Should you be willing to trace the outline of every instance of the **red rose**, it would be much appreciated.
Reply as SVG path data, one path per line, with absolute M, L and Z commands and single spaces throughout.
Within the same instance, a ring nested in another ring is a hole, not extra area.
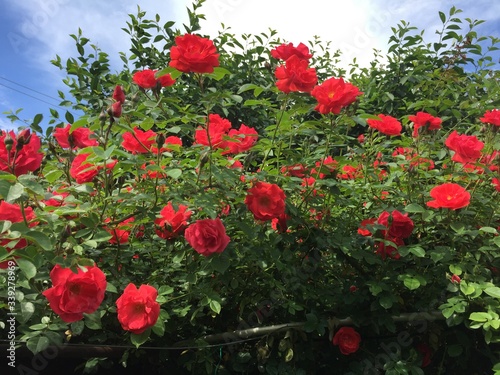
M 230 241 L 230 239 L 226 234 L 225 228 L 222 222 L 219 218 L 215 219 L 206 219 L 198 220 L 194 223 L 188 226 L 185 231 L 184 235 L 189 244 L 193 247 L 195 251 L 204 256 L 208 256 L 214 253 L 222 253 Z
M 308 61 L 312 56 L 309 52 L 309 48 L 301 42 L 297 47 L 294 47 L 292 43 L 287 44 L 283 44 L 271 50 L 271 56 L 276 59 L 280 59 L 286 61 L 292 56 L 297 56 L 300 60 L 304 60 Z
M 318 161 L 314 164 L 317 168 L 321 168 L 318 177 L 321 179 L 325 178 L 326 176 L 331 175 L 334 173 L 338 166 L 338 162 L 331 156 L 327 156 L 323 161 L 324 162 Z M 310 174 L 317 174 L 319 170 L 313 169 Z
M 131 332 L 135 334 L 141 334 L 147 329 L 154 326 L 159 317 L 160 311 L 160 305 L 156 300 L 158 293 L 154 287 L 147 285 L 141 285 L 138 290 L 134 284 L 130 283 L 124 290 L 123 294 L 116 301 L 118 319 L 123 329 Z
M 427 206 L 434 208 L 446 208 L 454 210 L 465 207 L 470 204 L 470 193 L 465 189 L 459 185 L 454 183 L 445 183 L 435 187 L 430 191 L 430 195 L 434 200 L 427 202 Z
M 134 218 L 132 217 L 119 223 L 113 228 L 105 228 L 113 237 L 108 241 L 112 244 L 122 244 L 127 243 L 133 226 Z M 105 221 L 106 223 L 112 221 L 108 217 Z
M 484 147 L 484 143 L 480 141 L 474 136 L 463 135 L 459 135 L 455 129 L 448 137 L 445 142 L 446 146 L 455 152 L 452 158 L 453 161 L 466 164 L 464 163 L 474 162 L 478 160 L 481 156 L 481 151 Z
M 331 78 L 324 81 L 322 84 L 317 86 L 311 91 L 311 95 L 317 99 L 318 103 L 314 110 L 316 110 L 323 114 L 333 113 L 334 114 L 339 114 L 342 108 L 346 107 L 354 102 L 358 96 L 363 94 L 357 87 L 349 83 L 344 82 L 343 78 Z
M 382 212 L 382 213 L 377 220 L 377 223 L 382 225 L 388 228 L 387 234 L 389 237 L 398 238 L 404 239 L 409 237 L 414 229 L 414 225 L 413 221 L 409 218 L 407 213 L 403 214 L 395 209 L 390 215 L 387 211 Z
M 362 173 L 361 166 L 344 165 L 339 171 L 338 175 L 337 173 L 337 178 L 346 180 L 350 180 L 362 177 Z
M 360 225 L 357 231 L 358 233 L 359 234 L 363 236 L 370 236 L 373 234 L 372 233 L 368 228 L 376 223 L 377 219 L 375 218 L 368 218 L 370 219 L 365 219 L 361 221 Z
M 24 221 L 23 213 L 20 206 L 16 204 L 11 204 L 1 200 L 0 205 L 0 221 L 9 221 L 12 223 L 19 223 Z M 12 239 L 0 239 L 0 246 L 4 247 L 10 253 L 12 250 L 25 248 L 27 246 L 27 242 L 24 238 L 17 241 Z M 29 228 L 38 224 L 34 220 L 36 217 L 34 212 L 31 207 L 25 207 L 24 212 Z M 4 269 L 7 268 L 8 262 L 7 261 L 3 262 L 0 262 L 0 269 Z
M 305 166 L 301 164 L 295 164 L 293 165 L 287 166 L 283 166 L 280 170 L 283 175 L 288 176 L 292 176 L 296 177 L 301 178 L 305 177 L 307 170 Z
M 404 245 L 404 240 L 398 237 L 393 237 L 386 235 L 384 240 L 392 242 L 395 246 L 390 245 L 385 243 L 381 241 L 377 243 L 375 253 L 381 256 L 381 258 L 385 260 L 387 256 L 388 257 L 396 260 L 400 258 L 400 254 L 398 253 L 397 248 Z
M 53 311 L 60 316 L 62 320 L 68 323 L 74 322 L 83 319 L 83 313 L 91 314 L 96 311 L 103 301 L 107 283 L 105 275 L 97 266 L 83 267 L 79 267 L 76 274 L 70 268 L 63 268 L 57 263 L 50 273 L 53 286 L 42 293 L 47 299 Z
M 313 68 L 309 68 L 307 60 L 302 60 L 295 55 L 293 55 L 286 60 L 285 64 L 278 67 L 275 72 L 275 75 L 277 79 L 276 85 L 279 90 L 285 93 L 296 92 L 311 92 L 317 83 L 317 79 L 316 70 Z
M 172 86 L 175 82 L 169 74 L 164 75 L 158 78 L 155 77 L 157 70 L 144 69 L 146 70 L 135 72 L 132 78 L 135 83 L 140 87 L 144 89 L 152 89 L 158 87 L 165 87 Z
M 186 34 L 183 36 L 178 36 L 174 39 L 176 44 L 171 48 L 170 53 L 171 61 L 169 65 L 170 66 L 182 72 L 207 73 L 212 73 L 215 67 L 219 67 L 219 55 L 213 43 L 210 39 L 200 37 L 196 35 Z
M 429 114 L 425 112 L 417 112 L 417 114 L 413 116 L 409 116 L 409 120 L 413 122 L 414 126 L 413 137 L 417 137 L 419 128 L 427 126 L 429 130 L 437 130 L 441 128 L 442 120 Z
M 492 183 L 494 186 L 496 190 L 496 191 L 500 192 L 500 180 L 497 178 L 492 178 Z
M 264 221 L 271 220 L 279 217 L 285 213 L 285 195 L 282 189 L 278 185 L 265 182 L 257 182 L 253 188 L 249 189 L 245 199 L 245 203 L 250 211 L 253 213 L 255 219 Z
M 488 123 L 496 126 L 500 126 L 500 110 L 496 109 L 492 109 L 494 110 L 490 110 L 486 111 L 484 115 L 480 119 L 480 121 L 484 123 Z
M 396 136 L 401 134 L 402 126 L 400 122 L 392 116 L 387 116 L 382 114 L 378 114 L 379 119 L 368 119 L 367 122 L 370 127 L 375 129 L 379 131 L 384 134 L 391 136 Z
M 190 218 L 192 212 L 188 210 L 187 211 L 188 207 L 182 204 L 178 205 L 177 211 L 173 208 L 172 202 L 168 202 L 168 203 L 160 212 L 160 217 L 155 220 L 156 229 L 155 230 L 158 236 L 165 239 L 172 239 L 183 233 L 187 226 L 187 222 Z
M 77 183 L 81 184 L 83 183 L 90 182 L 96 177 L 98 173 L 103 167 L 102 165 L 96 165 L 86 159 L 92 154 L 88 153 L 83 153 L 78 155 L 74 158 L 70 168 L 70 176 L 75 179 Z M 106 166 L 108 170 L 112 169 L 116 164 L 118 160 L 112 160 L 107 162 Z
M 211 146 L 212 149 L 219 148 L 225 148 L 225 139 L 223 142 L 223 137 L 227 135 L 228 131 L 231 129 L 231 125 L 230 121 L 221 117 L 217 114 L 210 114 L 208 124 L 204 127 L 199 127 L 195 132 L 195 143 L 200 144 L 206 146 Z
M 143 131 L 138 128 L 139 127 L 134 127 L 134 133 L 126 132 L 122 135 L 123 139 L 122 146 L 124 148 L 128 151 L 134 154 L 141 153 L 147 153 L 152 151 L 152 147 L 156 144 L 156 139 L 157 135 L 153 130 Z
M 359 349 L 359 345 L 361 340 L 361 338 L 359 334 L 354 328 L 350 327 L 341 327 L 336 333 L 333 338 L 333 345 L 338 345 L 340 350 L 342 354 L 347 355 L 354 353 Z
M 247 151 L 257 142 L 258 136 L 257 131 L 253 128 L 242 124 L 239 130 L 233 129 L 229 130 L 228 136 L 231 138 L 223 142 L 229 150 L 226 153 L 238 154 Z
M 87 161 L 87 159 L 90 155 L 90 153 L 83 153 L 76 156 L 73 160 L 70 169 L 70 176 L 75 179 L 77 183 L 81 184 L 83 183 L 90 182 L 97 176 L 98 172 L 98 167 L 95 165 Z
M 53 134 L 59 145 L 63 148 L 83 148 L 93 146 L 97 146 L 98 144 L 97 140 L 92 137 L 96 134 L 89 129 L 84 127 L 75 129 L 70 133 L 71 124 L 67 124 L 64 128 L 55 128 L 54 132 Z
M 41 144 L 39 137 L 35 134 L 29 134 L 28 129 L 24 132 L 20 132 L 21 137 L 17 136 L 13 131 L 1 131 L 0 140 L 0 171 L 4 171 L 19 176 L 29 172 L 33 172 L 39 169 L 44 155 L 40 152 Z
M 114 90 L 112 97 L 115 101 L 119 102 L 122 104 L 124 104 L 125 100 L 125 94 L 122 87 L 119 85 L 117 85 Z

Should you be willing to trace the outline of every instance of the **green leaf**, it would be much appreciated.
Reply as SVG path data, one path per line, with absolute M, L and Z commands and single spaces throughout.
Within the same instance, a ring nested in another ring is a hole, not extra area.
M 209 77 L 214 79 L 218 81 L 222 79 L 222 78 L 226 75 L 232 74 L 227 69 L 220 67 L 215 67 L 214 70 L 214 72 L 207 75 Z
M 493 228 L 494 227 L 490 227 L 484 226 L 486 227 L 481 227 L 479 230 L 486 233 L 497 234 L 498 234 L 498 233 L 497 229 Z
M 223 254 L 212 256 L 210 263 L 213 269 L 218 272 L 222 274 L 228 269 L 230 265 L 230 261 L 228 257 L 222 253 Z
M 404 208 L 405 211 L 409 213 L 421 213 L 426 211 L 426 209 L 420 205 L 415 203 L 411 203 Z
M 439 16 L 443 24 L 444 23 L 446 22 L 446 16 L 443 12 L 439 11 Z
M 414 278 L 407 278 L 404 280 L 404 284 L 408 289 L 413 290 L 417 289 L 421 286 L 420 281 Z
M 20 258 L 16 260 L 16 261 L 18 265 L 21 270 L 25 275 L 28 280 L 32 279 L 36 274 L 37 272 L 35 265 L 28 260 L 23 258 Z
M 498 287 L 489 287 L 485 289 L 484 292 L 490 296 L 495 298 L 500 299 L 500 288 Z
M 90 329 L 94 330 L 98 330 L 102 329 L 101 319 L 99 311 L 97 311 L 91 314 L 84 314 L 83 313 L 84 317 L 85 326 Z
M 170 177 L 174 179 L 178 179 L 182 174 L 182 170 L 180 169 L 171 169 L 167 171 L 166 170 L 166 174 Z
M 115 287 L 112 283 L 108 282 L 107 281 L 106 290 L 107 292 L 114 293 L 118 293 L 116 286 Z
M 443 316 L 447 319 L 451 317 L 454 313 L 454 308 L 452 307 L 450 308 L 446 308 L 442 310 L 442 312 Z
M 53 246 L 51 241 L 49 237 L 43 233 L 38 231 L 30 231 L 28 232 L 23 234 L 23 237 L 27 239 L 32 241 L 45 250 L 52 250 Z
M 147 329 L 142 333 L 140 334 L 133 334 L 133 332 L 130 336 L 130 339 L 133 345 L 135 345 L 137 349 L 138 348 L 147 341 L 150 336 L 151 332 L 151 328 Z
M 39 183 L 34 180 L 36 177 L 32 175 L 22 175 L 18 177 L 18 179 L 19 183 L 36 194 L 42 196 L 45 194 L 45 189 Z
M 461 355 L 463 351 L 463 350 L 462 346 L 461 346 L 457 344 L 453 345 L 450 345 L 448 348 L 448 355 L 451 357 L 457 357 Z
M 469 319 L 473 321 L 484 322 L 485 322 L 492 319 L 491 315 L 489 313 L 483 312 L 475 312 L 470 314 Z
M 219 302 L 215 300 L 211 300 L 209 304 L 210 309 L 217 314 L 220 314 L 221 310 L 221 306 Z
M 65 116 L 66 121 L 71 124 L 74 122 L 74 118 L 72 114 L 68 111 L 66 111 Z
M 12 203 L 17 199 L 23 195 L 25 190 L 24 186 L 19 183 L 15 183 L 17 184 L 10 186 L 10 188 L 6 198 L 5 199 L 8 203 Z
M 44 350 L 49 346 L 50 342 L 48 338 L 40 335 L 40 336 L 33 337 L 28 340 L 26 344 L 27 348 L 34 354 L 40 353 L 40 352 Z

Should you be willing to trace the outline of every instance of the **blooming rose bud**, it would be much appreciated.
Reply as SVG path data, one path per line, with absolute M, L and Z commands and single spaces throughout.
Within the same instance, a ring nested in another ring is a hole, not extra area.
M 451 282 L 457 284 L 459 284 L 461 282 L 461 278 L 458 275 L 454 274 L 453 274 L 451 278 Z
M 118 84 L 115 88 L 112 96 L 114 100 L 121 103 L 122 104 L 124 104 L 125 100 L 125 94 L 123 91 L 122 87 L 119 85 Z
M 117 102 L 113 103 L 110 109 L 110 113 L 113 117 L 117 118 L 121 117 L 122 113 L 122 107 L 121 102 Z
M 158 148 L 161 148 L 165 142 L 165 135 L 162 133 L 158 133 L 156 137 L 156 141 Z

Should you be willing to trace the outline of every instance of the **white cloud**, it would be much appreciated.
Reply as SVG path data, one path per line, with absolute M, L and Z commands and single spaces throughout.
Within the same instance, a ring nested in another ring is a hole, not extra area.
M 0 131 L 4 131 L 3 130 L 7 131 L 12 130 L 17 130 L 19 126 L 9 120 L 7 119 L 0 118 Z

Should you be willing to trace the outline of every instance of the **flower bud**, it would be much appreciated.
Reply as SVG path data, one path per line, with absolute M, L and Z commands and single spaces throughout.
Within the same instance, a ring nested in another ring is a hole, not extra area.
M 18 134 L 17 139 L 17 143 L 21 145 L 22 146 L 29 143 L 31 136 L 30 129 L 22 129 Z
M 9 133 L 6 133 L 6 136 L 4 140 L 4 143 L 7 151 L 10 151 L 12 148 L 14 141 L 12 137 L 11 137 Z
M 115 88 L 112 96 L 114 100 L 121 103 L 122 104 L 124 104 L 125 100 L 125 94 L 121 86 L 119 85 L 118 84 Z
M 110 115 L 116 118 L 117 118 L 121 117 L 122 113 L 122 107 L 121 102 L 116 102 L 112 104 L 110 108 Z
M 156 142 L 158 146 L 159 149 L 164 145 L 165 141 L 165 135 L 162 133 L 158 133 L 156 137 Z

